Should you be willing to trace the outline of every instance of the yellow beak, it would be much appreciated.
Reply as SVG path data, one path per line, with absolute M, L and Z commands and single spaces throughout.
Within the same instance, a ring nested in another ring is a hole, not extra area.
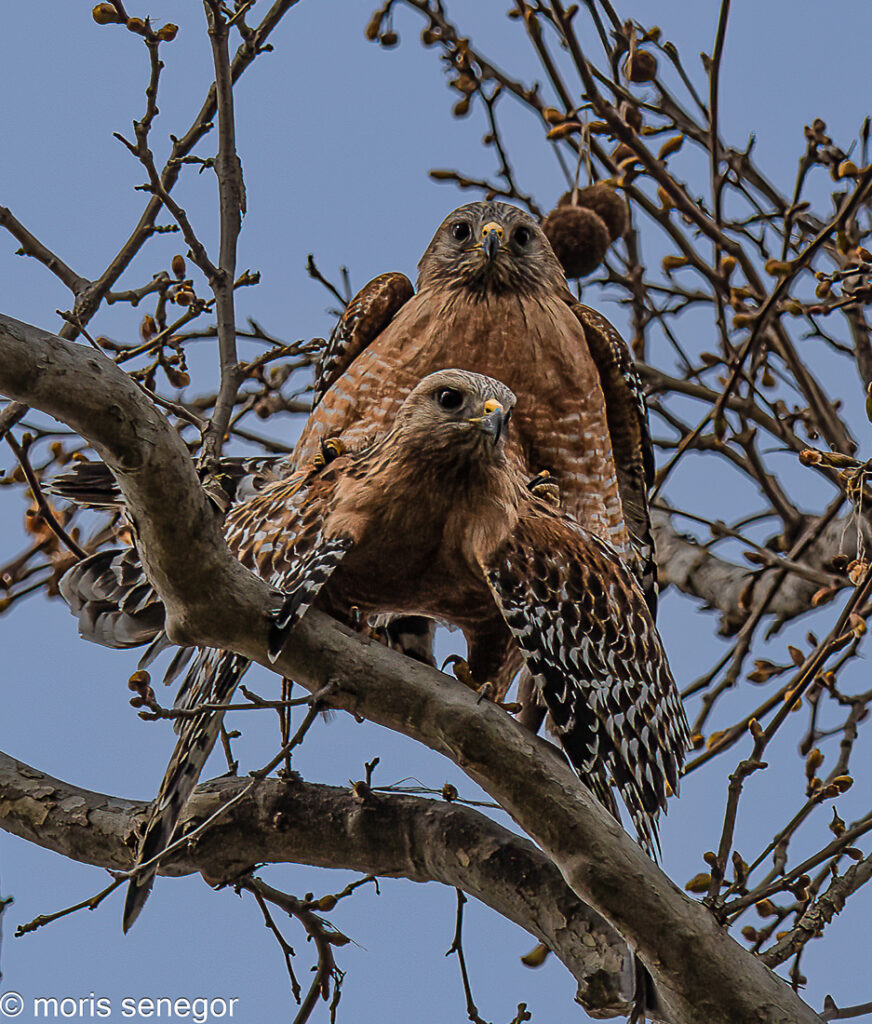
M 493 261 L 502 245 L 503 229 L 497 222 L 489 222 L 482 227 L 481 232 L 481 244 L 488 261 Z
M 470 419 L 469 422 L 491 437 L 494 444 L 498 442 L 504 431 L 506 420 L 504 409 L 501 403 L 494 399 L 486 400 L 483 408 L 484 412 L 482 416 Z

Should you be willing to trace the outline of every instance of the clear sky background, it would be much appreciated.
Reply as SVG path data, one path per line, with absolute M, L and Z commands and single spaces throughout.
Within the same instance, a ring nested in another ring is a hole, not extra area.
M 310 251 L 329 276 L 344 262 L 356 288 L 383 270 L 402 270 L 409 276 L 438 223 L 453 207 L 472 198 L 426 177 L 430 167 L 455 167 L 477 176 L 494 171 L 479 116 L 454 120 L 437 53 L 418 45 L 419 18 L 402 10 L 394 21 L 403 45 L 387 53 L 362 37 L 372 6 L 357 0 L 301 0 L 272 39 L 276 51 L 257 60 L 236 90 L 239 147 L 249 196 L 238 265 L 262 272 L 262 285 L 239 293 L 239 311 L 286 340 L 327 335 L 329 298 L 303 269 Z M 141 40 L 120 28 L 95 26 L 87 1 L 31 0 L 4 6 L 0 43 L 0 202 L 80 274 L 96 276 L 127 235 L 143 206 L 141 167 L 111 135 L 142 114 L 147 61 Z M 4 988 L 35 996 L 235 996 L 241 1000 L 236 1018 L 250 1024 L 293 1017 L 281 956 L 253 901 L 211 891 L 199 877 L 161 879 L 133 932 L 122 938 L 120 893 L 95 912 L 75 915 L 19 940 L 10 926 L 86 897 L 104 886 L 106 876 L 0 833 L 0 893 L 15 896 L 0 952 Z M 173 743 L 170 728 L 140 722 L 127 704 L 126 682 L 138 655 L 104 650 L 79 641 L 74 622 L 61 602 L 33 598 L 0 620 L 2 695 L 0 749 L 75 784 L 128 797 L 153 797 Z M 872 7 L 858 0 L 833 6 L 772 0 L 765 4 L 734 3 L 722 76 L 722 131 L 733 144 L 756 134 L 758 160 L 771 177 L 788 189 L 803 147 L 802 125 L 819 115 L 840 143 L 852 137 L 868 108 L 867 68 Z M 456 961 L 444 957 L 453 933 L 454 893 L 438 886 L 385 880 L 377 897 L 369 886 L 337 908 L 331 919 L 356 942 L 338 951 L 346 977 L 339 1020 L 361 1024 L 399 1020 L 437 1024 L 466 1018 Z M 525 1000 L 538 1024 L 587 1018 L 572 1002 L 574 983 L 555 959 L 533 972 L 518 963 L 535 941 L 485 908 L 469 904 L 465 944 L 477 1002 L 486 1020 L 508 1021 Z M 449 763 L 392 734 L 341 715 L 316 727 L 295 762 L 307 779 L 340 784 L 361 777 L 365 760 L 380 756 L 377 781 L 385 784 L 411 775 L 435 787 L 450 779 L 467 795 L 475 790 Z M 199 107 L 212 70 L 201 4 L 155 0 L 130 12 L 182 26 L 169 47 L 152 144 L 163 159 L 169 132 L 183 133 Z M 869 1000 L 868 891 L 863 891 L 806 955 L 807 999 L 818 1009 L 827 991 L 842 1005 Z M 699 855 L 717 843 L 726 788 L 724 760 L 690 777 L 663 827 L 664 867 L 679 885 L 704 868 Z M 42 266 L 14 255 L 17 242 L 0 233 L 0 310 L 53 331 L 69 295 Z M 540 78 L 518 24 L 505 19 L 503 0 L 456 1 L 447 8 L 478 45 L 521 78 Z M 683 683 L 713 663 L 720 649 L 711 615 L 667 594 L 660 622 L 676 676 Z M 703 81 L 696 54 L 712 47 L 718 4 L 620 0 L 621 15 L 659 23 Z M 795 761 L 780 775 L 778 766 L 752 780 L 739 848 L 756 849 L 804 798 Z M 546 209 L 564 189 L 562 176 L 531 117 L 504 102 L 518 180 Z M 190 171 L 176 193 L 208 244 L 216 240 L 215 183 Z M 295 866 L 265 872 L 271 882 L 296 893 L 337 891 L 350 877 Z M 238 749 L 244 771 L 262 764 L 274 749 L 273 725 L 249 716 Z M 136 261 L 121 284 L 142 285 L 182 244 L 169 236 Z M 19 548 L 24 505 L 17 499 L 0 501 L 0 560 Z M 92 330 L 130 341 L 138 319 L 117 305 L 100 313 Z M 829 386 L 854 409 L 861 398 L 855 379 L 825 371 Z M 713 323 L 688 321 L 692 351 L 715 347 Z M 624 314 L 609 295 L 590 287 L 584 297 L 621 325 Z M 744 495 L 710 492 L 709 501 L 724 516 L 741 504 Z M 865 805 L 856 793 L 839 805 L 845 819 Z M 302 963 L 309 951 L 301 933 L 290 929 Z M 260 692 L 275 692 L 275 678 L 256 676 Z M 299 424 L 274 421 L 291 443 Z M 786 755 L 797 739 L 786 730 L 778 743 Z M 673 495 L 679 502 L 689 479 L 677 478 Z M 824 823 L 809 842 L 823 845 Z M 197 152 L 212 154 L 209 137 Z

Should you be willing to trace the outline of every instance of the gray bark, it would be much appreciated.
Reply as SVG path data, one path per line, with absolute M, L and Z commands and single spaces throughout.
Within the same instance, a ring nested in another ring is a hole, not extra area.
M 201 872 L 209 881 L 231 879 L 250 870 L 253 863 L 297 863 L 424 882 L 433 881 L 461 889 L 534 935 L 554 952 L 578 982 L 577 999 L 593 1017 L 611 1017 L 628 1013 L 635 980 L 629 950 L 612 928 L 573 893 L 549 859 L 536 847 L 475 810 L 458 804 L 399 794 L 374 793 L 361 802 L 351 791 L 295 779 L 261 779 L 249 795 L 232 806 L 204 833 L 161 866 L 160 873 L 173 876 Z M 126 870 L 132 867 L 136 828 L 143 824 L 148 805 L 77 788 L 0 753 L 0 827 L 33 843 L 79 861 L 112 870 Z M 222 778 L 199 786 L 186 811 L 183 828 L 191 829 L 241 793 L 249 779 Z

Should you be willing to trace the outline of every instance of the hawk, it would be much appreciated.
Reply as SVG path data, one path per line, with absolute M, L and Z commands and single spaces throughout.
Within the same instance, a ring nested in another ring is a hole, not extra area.
M 647 499 L 654 468 L 643 390 L 625 342 L 604 317 L 576 300 L 568 288 L 562 268 L 539 224 L 521 210 L 501 202 L 478 202 L 458 208 L 443 221 L 420 260 L 417 292 L 403 274 L 389 272 L 374 279 L 351 301 L 330 337 L 315 377 L 315 406 L 296 448 L 295 461 L 300 466 L 317 452 L 319 440 L 340 435 L 352 447 L 387 431 L 403 401 L 424 375 L 452 365 L 503 380 L 518 396 L 511 444 L 531 477 L 548 470 L 558 485 L 563 506 L 587 529 L 618 551 L 638 578 L 653 612 L 656 600 L 656 574 Z
M 486 681 L 520 653 L 550 713 L 555 734 L 573 766 L 601 801 L 614 810 L 613 785 L 621 795 L 642 845 L 650 851 L 657 846 L 657 819 L 670 789 L 675 792 L 688 738 L 687 722 L 655 625 L 638 583 L 613 548 L 562 509 L 536 496 L 507 429 L 516 404 L 514 395 L 502 382 L 455 368 L 426 375 L 401 404 L 388 431 L 358 452 L 331 449 L 289 478 L 268 482 L 253 496 L 231 508 L 226 521 L 227 542 L 242 562 L 284 595 L 272 629 L 270 656 L 279 654 L 295 624 L 313 604 L 350 625 L 385 612 L 424 616 L 458 626 L 466 637 L 473 676 Z M 168 844 L 182 809 L 217 734 L 222 714 L 207 710 L 181 721 L 181 734 L 138 854 L 138 864 L 148 861 Z M 90 600 L 117 603 L 120 615 L 140 611 L 156 597 L 143 592 L 144 576 L 134 579 L 128 559 L 121 574 L 106 561 L 120 556 L 105 551 L 79 564 L 63 579 L 61 590 L 81 617 Z M 226 702 L 247 664 L 230 652 L 203 650 L 188 676 L 181 701 L 187 707 Z M 130 883 L 124 925 L 129 928 L 151 886 L 154 869 Z M 134 607 L 123 610 L 123 595 L 139 591 Z

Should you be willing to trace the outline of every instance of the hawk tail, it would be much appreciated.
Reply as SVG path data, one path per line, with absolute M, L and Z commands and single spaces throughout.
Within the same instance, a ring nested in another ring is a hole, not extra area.
M 179 737 L 164 776 L 158 796 L 152 807 L 150 815 L 136 858 L 136 865 L 146 864 L 162 854 L 170 844 L 178 822 L 219 734 L 224 711 L 204 710 L 197 715 L 177 720 Z M 203 649 L 189 670 L 175 707 L 191 710 L 202 704 L 224 704 L 229 700 L 250 664 L 249 660 L 239 655 L 213 649 Z M 123 928 L 126 933 L 138 916 L 151 890 L 158 866 L 155 862 L 131 879 L 128 887 L 123 916 Z
M 388 616 L 384 626 L 384 633 L 387 644 L 390 648 L 427 665 L 435 666 L 434 644 L 436 625 L 436 621 L 420 616 L 405 615 L 401 616 Z

